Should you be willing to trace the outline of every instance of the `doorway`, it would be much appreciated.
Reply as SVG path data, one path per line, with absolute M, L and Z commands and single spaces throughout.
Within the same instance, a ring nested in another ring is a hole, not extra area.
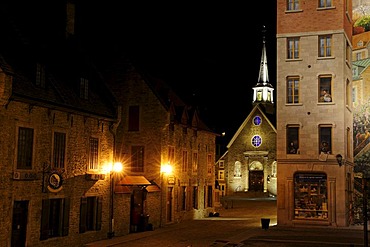
M 28 211 L 28 207 L 29 201 L 14 201 L 13 210 L 12 230 L 11 245 L 13 247 L 25 247 L 26 245 L 26 235 L 27 225 Z
M 250 171 L 249 176 L 249 190 L 252 191 L 263 191 L 263 187 L 264 177 L 263 171 Z

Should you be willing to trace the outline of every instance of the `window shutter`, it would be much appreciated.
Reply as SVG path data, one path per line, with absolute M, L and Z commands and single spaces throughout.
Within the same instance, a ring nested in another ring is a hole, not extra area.
M 102 206 L 103 196 L 102 198 L 101 196 L 97 198 L 97 208 L 96 225 L 96 230 L 101 230 L 101 228 L 102 222 L 101 224 L 102 218 Z
M 65 198 L 64 200 L 63 215 L 63 223 L 62 232 L 62 236 L 67 236 L 69 232 L 69 220 L 70 204 L 70 200 L 69 198 Z
M 50 201 L 47 199 L 43 199 L 42 202 L 42 206 L 41 223 L 40 236 L 40 240 L 44 240 L 48 239 L 49 233 L 49 217 Z
M 86 232 L 86 228 L 87 228 L 86 224 L 87 210 L 87 197 L 83 197 L 81 198 L 80 213 L 80 223 L 79 232 L 82 233 Z

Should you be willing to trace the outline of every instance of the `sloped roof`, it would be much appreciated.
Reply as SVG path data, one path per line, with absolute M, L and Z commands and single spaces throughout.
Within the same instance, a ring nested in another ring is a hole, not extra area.
M 227 146 L 227 148 L 230 148 L 234 142 L 238 137 L 245 127 L 249 121 L 250 121 L 257 111 L 261 114 L 263 119 L 267 122 L 274 131 L 276 133 L 277 133 L 276 129 L 269 119 L 264 113 L 259 106 L 260 105 L 256 105 L 252 110 L 244 121 L 238 129 L 232 138 L 229 142 Z
M 358 74 L 359 76 L 354 76 L 353 80 L 358 80 L 359 78 L 360 75 L 369 67 L 370 63 L 370 58 L 365 58 L 367 59 L 363 59 L 361 60 L 355 61 L 351 64 L 353 64 L 353 66 L 357 66 L 358 68 Z
M 360 34 L 353 35 L 352 40 L 353 50 L 356 50 L 366 48 L 368 46 L 370 39 L 370 32 L 368 31 L 369 32 L 358 33 Z M 361 46 L 359 41 L 362 41 L 362 45 Z

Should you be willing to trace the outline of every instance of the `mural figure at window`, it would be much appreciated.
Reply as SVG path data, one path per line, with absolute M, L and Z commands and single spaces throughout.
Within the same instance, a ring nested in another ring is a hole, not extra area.
M 320 150 L 322 153 L 326 153 L 326 154 L 330 153 L 329 143 L 326 141 L 322 141 L 321 144 Z
M 297 152 L 297 150 L 293 142 L 291 142 L 289 146 L 289 153 L 292 154 L 296 154 Z
M 318 101 L 323 102 L 331 102 L 332 100 L 332 98 L 327 89 L 322 89 L 321 92 L 320 96 L 320 100 Z

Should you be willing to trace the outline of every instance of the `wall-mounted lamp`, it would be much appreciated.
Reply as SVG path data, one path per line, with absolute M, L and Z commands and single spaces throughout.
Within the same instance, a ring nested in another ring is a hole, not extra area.
M 341 154 L 337 154 L 336 157 L 337 162 L 339 166 L 342 166 L 342 160 L 343 158 Z

